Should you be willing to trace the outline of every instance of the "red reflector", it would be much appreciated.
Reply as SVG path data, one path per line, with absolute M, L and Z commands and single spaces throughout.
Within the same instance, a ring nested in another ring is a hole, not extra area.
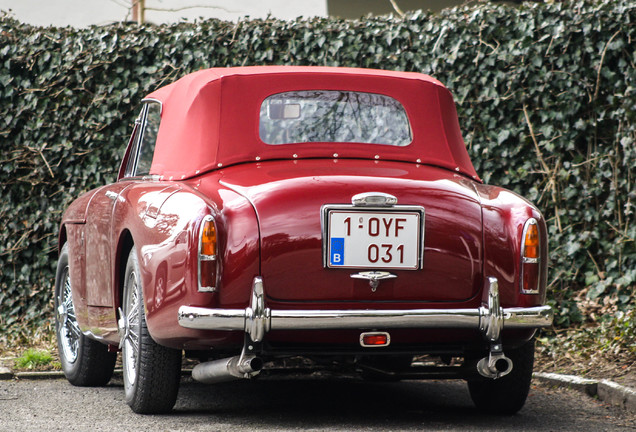
M 388 346 L 390 343 L 390 335 L 385 332 L 374 332 L 372 333 L 362 333 L 360 336 L 360 342 L 361 346 L 366 347 L 375 347 Z
M 522 289 L 524 293 L 534 293 L 538 292 L 539 288 L 539 263 L 522 263 Z
M 200 284 L 199 291 L 214 291 L 216 286 L 217 272 L 217 264 L 216 260 L 201 260 L 199 265 L 200 265 Z

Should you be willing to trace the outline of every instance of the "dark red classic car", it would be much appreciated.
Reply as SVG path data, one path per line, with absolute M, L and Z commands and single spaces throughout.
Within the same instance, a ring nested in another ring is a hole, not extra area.
M 302 359 L 303 367 L 358 374 L 365 379 L 465 378 L 476 406 L 489 412 L 514 413 L 524 405 L 532 376 L 535 330 L 552 324 L 552 309 L 544 305 L 548 257 L 545 221 L 537 208 L 511 191 L 483 184 L 470 161 L 461 133 L 452 95 L 441 83 L 423 74 L 357 69 L 317 67 L 247 67 L 196 71 L 144 98 L 116 182 L 85 193 L 68 207 L 61 222 L 55 295 L 58 343 L 63 370 L 72 385 L 105 385 L 112 375 L 117 353 L 121 348 L 126 402 L 139 414 L 171 411 L 177 397 L 183 356 L 200 360 L 191 375 L 205 384 L 255 376 L 281 364 L 281 359 Z

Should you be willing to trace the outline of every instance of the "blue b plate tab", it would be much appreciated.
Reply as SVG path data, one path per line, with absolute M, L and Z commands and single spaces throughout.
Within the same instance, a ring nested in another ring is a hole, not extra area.
M 330 253 L 330 266 L 339 266 L 344 264 L 344 238 L 331 238 Z

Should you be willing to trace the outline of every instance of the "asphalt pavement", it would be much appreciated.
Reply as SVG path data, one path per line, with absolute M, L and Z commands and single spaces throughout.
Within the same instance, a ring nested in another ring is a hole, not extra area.
M 559 388 L 553 377 L 536 377 L 527 402 L 519 413 L 513 416 L 494 416 L 481 413 L 472 405 L 465 382 L 459 381 L 407 381 L 396 383 L 377 383 L 347 378 L 343 379 L 302 377 L 294 379 L 271 377 L 250 381 L 238 381 L 214 385 L 205 385 L 194 382 L 188 375 L 184 376 L 175 409 L 171 414 L 147 416 L 134 414 L 124 402 L 121 374 L 117 374 L 106 387 L 90 388 L 74 387 L 57 374 L 27 374 L 0 381 L 0 431 L 33 430 L 62 431 L 132 431 L 147 430 L 170 431 L 244 431 L 267 430 L 300 431 L 349 431 L 442 430 L 465 431 L 483 430 L 494 431 L 636 431 L 636 412 L 632 412 L 627 404 L 615 405 L 599 400 L 603 387 L 597 382 L 596 397 L 582 396 L 590 392 L 590 382 L 578 387 Z
M 537 382 L 545 385 L 569 389 L 578 392 L 596 399 L 619 407 L 636 414 L 636 389 L 622 385 L 609 380 L 604 380 L 588 379 L 576 376 L 551 373 L 535 373 L 534 378 Z M 49 379 L 59 379 L 64 377 L 63 372 L 20 372 L 15 374 L 7 368 L 0 367 L 0 380 L 11 380 L 15 379 L 26 380 Z M 189 373 L 184 370 L 184 374 Z

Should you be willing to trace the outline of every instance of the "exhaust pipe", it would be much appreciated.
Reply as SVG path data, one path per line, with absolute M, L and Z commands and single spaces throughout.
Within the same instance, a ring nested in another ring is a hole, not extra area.
M 237 356 L 224 359 L 207 362 L 196 365 L 193 369 L 192 376 L 197 381 L 208 384 L 213 384 L 230 381 L 243 378 L 250 378 L 257 375 L 263 367 L 263 362 L 261 358 L 253 356 Z
M 484 377 L 494 379 L 500 378 L 510 373 L 513 367 L 513 363 L 511 359 L 507 357 L 502 353 L 494 354 L 492 353 L 487 357 L 482 358 L 477 364 L 477 372 Z

